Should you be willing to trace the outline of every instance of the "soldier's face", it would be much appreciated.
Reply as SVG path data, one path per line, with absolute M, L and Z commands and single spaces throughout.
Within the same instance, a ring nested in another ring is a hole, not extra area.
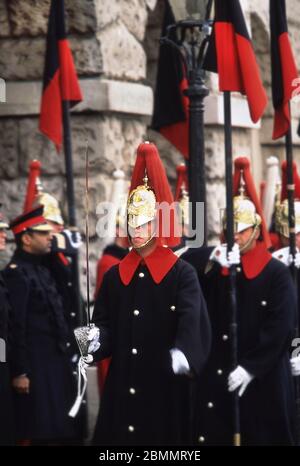
M 52 231 L 47 232 L 33 232 L 24 235 L 23 242 L 26 246 L 26 250 L 32 254 L 40 255 L 49 253 L 51 249 L 51 244 L 53 236 Z
M 5 230 L 4 229 L 0 229 L 0 251 L 1 251 L 5 250 L 6 246 L 6 241 L 7 235 Z
M 132 246 L 135 248 L 139 248 L 146 244 L 153 235 L 155 226 L 153 221 L 151 221 L 147 223 L 136 228 L 133 228 L 129 227 L 129 232 L 131 239 Z
M 237 233 L 234 234 L 234 239 L 237 244 L 238 244 L 241 254 L 244 254 L 255 247 L 256 245 L 257 237 L 258 239 L 260 232 L 258 228 L 253 237 L 254 228 L 252 227 L 246 229 L 241 232 Z

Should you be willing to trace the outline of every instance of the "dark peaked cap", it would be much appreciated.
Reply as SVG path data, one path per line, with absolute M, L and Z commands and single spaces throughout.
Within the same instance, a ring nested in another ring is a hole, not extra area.
M 10 222 L 10 229 L 13 231 L 14 235 L 27 231 L 27 230 L 39 232 L 48 231 L 52 231 L 53 229 L 47 222 L 43 215 L 44 206 L 39 206 L 26 213 L 19 216 Z

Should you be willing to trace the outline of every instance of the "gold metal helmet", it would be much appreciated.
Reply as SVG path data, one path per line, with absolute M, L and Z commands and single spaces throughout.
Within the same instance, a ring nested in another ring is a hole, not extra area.
M 155 219 L 157 210 L 156 209 L 156 197 L 154 192 L 148 185 L 148 179 L 146 174 L 143 180 L 144 184 L 136 187 L 129 195 L 127 205 L 127 213 L 128 225 L 132 228 L 136 228 L 145 224 Z
M 44 207 L 43 215 L 46 220 L 54 222 L 60 225 L 64 225 L 64 221 L 62 217 L 62 214 L 60 209 L 59 204 L 56 198 L 48 193 L 44 192 L 40 181 L 38 181 L 37 186 L 38 193 L 34 202 L 34 206 L 39 205 L 43 205 Z
M 277 232 L 287 238 L 289 238 L 289 220 L 288 218 L 289 214 L 288 199 L 286 199 L 281 203 L 276 206 L 275 215 L 275 227 Z M 300 233 L 300 200 L 294 200 L 295 220 L 295 234 Z
M 236 196 L 233 200 L 234 228 L 234 232 L 239 233 L 251 227 L 259 227 L 261 223 L 261 218 L 259 214 L 257 214 L 256 209 L 254 203 L 250 199 L 243 196 Z
M 240 194 L 233 198 L 233 211 L 234 229 L 234 233 L 239 233 L 251 227 L 257 228 L 261 225 L 262 221 L 260 215 L 256 212 L 256 208 L 254 203 L 250 199 L 244 195 L 244 181 L 241 175 Z M 223 229 L 226 229 L 226 209 L 223 218 Z
M 38 204 L 40 204 L 44 206 L 44 214 L 43 214 L 45 219 L 56 223 L 60 225 L 64 225 L 64 223 L 59 206 L 58 201 L 51 195 L 47 193 L 41 193 L 37 196 L 37 200 Z

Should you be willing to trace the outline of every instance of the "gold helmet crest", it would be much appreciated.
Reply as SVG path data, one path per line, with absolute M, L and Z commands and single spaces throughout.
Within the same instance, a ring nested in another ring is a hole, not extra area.
M 128 225 L 132 228 L 136 228 L 143 225 L 148 222 L 154 220 L 156 213 L 156 197 L 153 190 L 148 186 L 148 181 L 147 174 L 143 180 L 145 184 L 137 186 L 129 195 L 127 206 L 127 211 Z

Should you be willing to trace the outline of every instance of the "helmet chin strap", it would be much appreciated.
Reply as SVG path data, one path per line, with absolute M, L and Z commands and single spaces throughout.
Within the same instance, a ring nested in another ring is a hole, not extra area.
M 252 233 L 249 239 L 248 240 L 245 245 L 244 245 L 240 248 L 240 252 L 242 252 L 251 244 L 255 237 L 255 235 L 258 229 L 258 225 L 255 225 Z

